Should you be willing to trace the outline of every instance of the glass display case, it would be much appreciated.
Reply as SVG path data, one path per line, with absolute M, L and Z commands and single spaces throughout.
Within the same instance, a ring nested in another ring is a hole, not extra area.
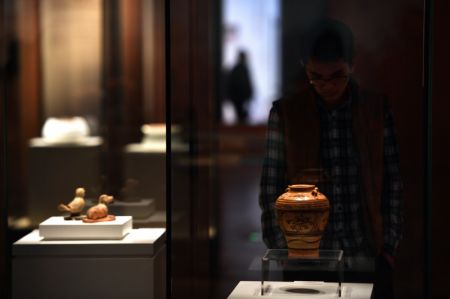
M 270 275 L 271 263 L 278 265 L 282 264 L 282 271 L 303 271 L 307 269 L 315 271 L 322 268 L 336 272 L 337 291 L 338 297 L 342 296 L 343 268 L 343 250 L 320 250 L 317 257 L 290 257 L 287 249 L 269 249 L 262 258 L 261 265 L 262 263 L 261 272 L 261 296 L 267 295 L 268 288 L 267 283 L 264 286 L 264 282 L 269 280 Z
M 2 298 L 20 298 L 33 296 L 55 298 L 75 280 L 87 278 L 86 282 L 96 277 L 109 277 L 114 271 L 123 272 L 112 280 L 125 276 L 130 278 L 125 286 L 114 281 L 116 297 L 121 292 L 136 298 L 164 298 L 166 290 L 166 157 L 165 136 L 166 124 L 165 105 L 166 101 L 165 58 L 165 1 L 154 0 L 130 1 L 73 0 L 0 1 L 1 13 L 1 61 L 2 214 L 6 223 L 2 232 L 2 256 L 7 256 L 8 260 L 2 269 Z M 91 294 L 103 294 L 102 289 L 112 289 L 107 280 L 92 285 Z M 60 290 L 47 278 L 67 266 L 75 271 L 58 273 Z M 33 285 L 23 287 L 33 281 Z
M 164 34 L 164 9 L 161 1 L 138 1 L 131 3 L 120 1 L 46 1 L 22 1 L 4 4 L 10 26 L 9 43 L 20 47 L 7 58 L 21 61 L 7 74 L 10 84 L 6 87 L 9 98 L 7 126 L 9 139 L 16 138 L 17 142 L 8 142 L 10 184 L 8 188 L 9 201 L 8 222 L 11 229 L 33 229 L 48 217 L 60 214 L 56 208 L 60 204 L 68 204 L 74 197 L 75 188 L 85 188 L 86 209 L 98 203 L 100 194 L 110 194 L 115 198 L 109 209 L 114 214 L 132 216 L 135 227 L 165 227 L 165 146 L 165 114 L 163 108 L 165 104 L 164 61 L 165 44 L 161 39 Z M 158 128 L 157 139 L 148 138 L 149 133 L 141 128 Z

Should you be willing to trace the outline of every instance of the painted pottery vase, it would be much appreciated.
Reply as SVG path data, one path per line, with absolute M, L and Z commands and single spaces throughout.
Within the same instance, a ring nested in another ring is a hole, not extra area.
M 325 195 L 319 192 L 318 188 L 313 185 L 297 184 L 295 185 L 289 185 L 285 193 L 279 196 L 275 204 L 276 211 L 279 225 L 284 234 L 288 248 L 288 255 L 291 257 L 318 257 L 320 243 L 323 233 L 328 222 L 329 210 L 329 202 Z

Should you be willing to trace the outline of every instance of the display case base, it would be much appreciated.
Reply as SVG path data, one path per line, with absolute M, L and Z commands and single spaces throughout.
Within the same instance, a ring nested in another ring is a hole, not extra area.
M 240 281 L 228 298 L 229 299 L 241 299 L 262 298 L 266 297 L 272 299 L 297 298 L 338 298 L 337 290 L 337 283 L 304 281 L 287 282 L 279 281 L 270 281 L 265 284 L 266 291 L 265 295 L 261 295 L 261 282 L 253 281 Z M 363 299 L 369 299 L 371 295 L 373 285 L 365 283 L 343 283 L 342 294 L 342 298 Z
M 60 216 L 55 216 L 47 219 L 39 225 L 39 235 L 47 240 L 90 240 L 94 239 L 101 240 L 116 240 L 121 239 L 132 230 L 132 216 L 116 216 L 116 219 L 113 221 L 93 223 L 85 223 L 81 220 L 64 220 L 64 217 Z

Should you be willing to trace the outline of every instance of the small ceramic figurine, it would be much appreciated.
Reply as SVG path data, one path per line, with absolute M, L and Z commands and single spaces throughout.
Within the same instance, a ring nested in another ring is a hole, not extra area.
M 61 203 L 58 207 L 58 210 L 62 212 L 70 212 L 70 215 L 65 217 L 64 219 L 67 220 L 79 220 L 83 218 L 83 216 L 81 216 L 81 212 L 85 206 L 85 202 L 84 198 L 85 194 L 85 189 L 80 187 L 75 190 L 75 197 L 70 203 L 66 205 Z
M 113 202 L 113 196 L 105 195 L 107 194 L 102 194 L 99 198 L 99 203 L 93 207 L 89 208 L 86 214 L 86 218 L 83 219 L 83 222 L 89 223 L 100 222 L 111 221 L 115 220 L 115 216 L 113 215 L 109 215 L 108 213 L 108 209 L 107 204 Z

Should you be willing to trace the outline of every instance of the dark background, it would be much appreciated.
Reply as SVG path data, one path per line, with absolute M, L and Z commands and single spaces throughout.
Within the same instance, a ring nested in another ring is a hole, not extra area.
M 448 74 L 450 67 L 450 2 L 445 0 L 430 1 L 436 6 L 432 12 L 432 44 L 424 43 L 424 1 L 414 0 L 389 1 L 385 0 L 337 0 L 331 1 L 282 0 L 282 66 L 283 86 L 287 85 L 296 72 L 299 33 L 316 18 L 327 15 L 340 19 L 353 28 L 357 42 L 356 75 L 362 84 L 388 94 L 395 118 L 401 155 L 401 166 L 405 187 L 405 238 L 399 249 L 395 279 L 396 293 L 399 298 L 445 298 L 450 275 L 448 268 L 450 264 L 447 220 L 450 207 L 446 186 L 449 176 L 450 153 L 448 110 L 450 112 Z M 241 250 L 238 235 L 246 233 L 225 221 L 230 213 L 238 213 L 240 205 L 229 200 L 246 191 L 254 201 L 265 132 L 265 127 L 221 128 L 215 114 L 219 88 L 220 54 L 220 0 L 170 0 L 170 15 L 159 19 L 159 39 L 164 36 L 164 23 L 170 26 L 170 48 L 165 49 L 171 63 L 170 69 L 164 70 L 164 48 L 158 47 L 160 65 L 158 70 L 157 111 L 151 118 L 160 121 L 165 119 L 164 90 L 167 85 L 171 92 L 171 116 L 173 123 L 183 125 L 190 144 L 189 163 L 190 173 L 185 182 L 172 182 L 172 190 L 182 190 L 183 196 L 172 196 L 173 207 L 183 207 L 188 217 L 172 222 L 171 254 L 173 298 L 210 298 L 215 293 L 220 298 L 229 294 L 234 286 L 247 275 L 248 264 L 234 264 L 222 262 L 227 259 L 233 260 Z M 21 209 L 21 199 L 26 191 L 21 188 L 27 172 L 26 144 L 28 139 L 38 135 L 42 127 L 39 54 L 38 0 L 24 1 L 28 13 L 18 15 L 11 11 L 11 1 L 0 0 L 1 50 L 11 41 L 16 29 L 7 24 L 24 22 L 19 29 L 36 38 L 35 44 L 18 39 L 18 72 L 8 72 L 2 59 L 0 105 L 1 165 L 0 290 L 6 293 L 9 283 L 10 247 L 6 219 L 9 208 Z M 142 80 L 139 76 L 139 39 L 113 39 L 127 30 L 133 31 L 133 23 L 139 15 L 139 1 L 105 1 L 105 10 L 119 4 L 128 6 L 121 18 L 125 27 L 107 26 L 105 48 L 116 46 L 123 50 L 105 55 L 105 78 L 114 83 L 117 76 L 136 82 L 136 91 L 112 84 L 104 86 L 107 96 L 103 109 L 124 113 L 127 128 L 137 127 L 143 117 L 137 106 Z M 103 124 L 118 133 L 109 137 L 116 141 L 109 150 L 109 159 L 115 159 L 115 153 L 131 136 L 115 127 L 112 120 Z M 431 98 L 424 95 L 424 49 L 431 45 Z M 431 158 L 427 160 L 425 132 L 431 128 Z M 264 245 L 241 241 L 249 251 L 250 257 Z M 425 117 L 427 101 L 432 104 L 431 120 Z M 431 197 L 425 193 L 426 180 L 431 179 Z M 114 106 L 107 103 L 120 95 L 121 105 Z M 160 10 L 156 15 L 161 16 L 165 1 L 155 0 Z M 245 184 L 251 189 L 233 191 L 229 189 Z M 432 171 L 427 177 L 425 162 L 431 163 Z M 164 82 L 165 71 L 169 72 L 170 82 Z M 121 170 L 112 168 L 111 177 Z M 431 206 L 431 212 L 425 209 L 427 201 Z M 121 62 L 119 69 L 115 68 L 117 61 Z M 25 15 L 28 21 L 19 19 Z

